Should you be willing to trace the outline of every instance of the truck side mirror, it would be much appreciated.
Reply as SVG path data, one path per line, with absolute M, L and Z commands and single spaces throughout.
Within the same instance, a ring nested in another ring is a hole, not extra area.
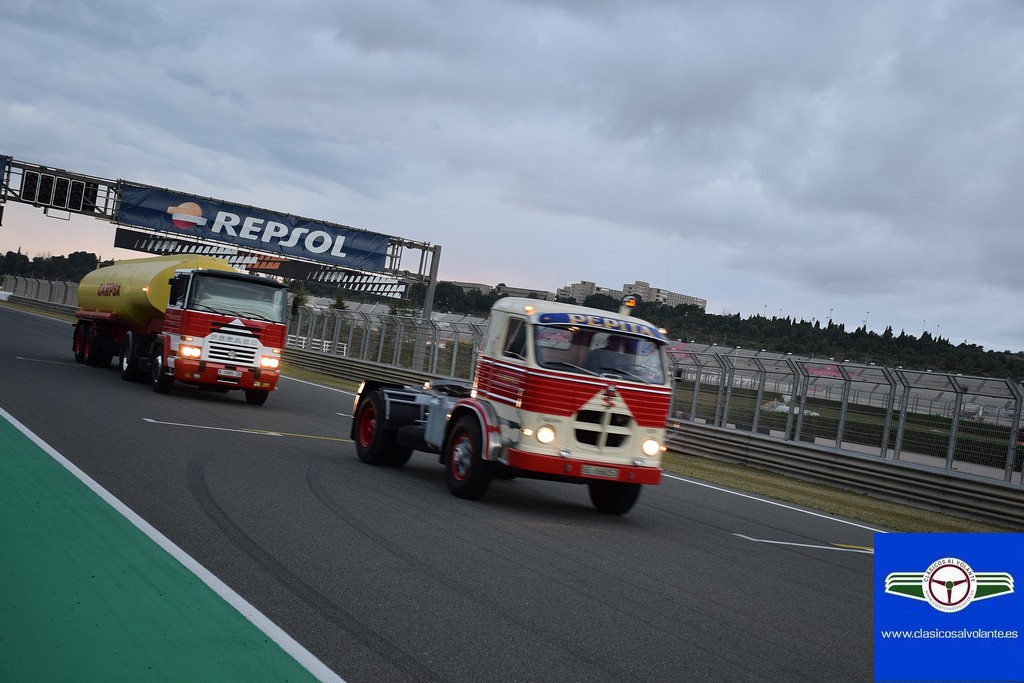
M 170 286 L 169 298 L 168 305 L 183 305 L 185 293 L 185 282 L 183 279 L 175 277 L 168 281 Z

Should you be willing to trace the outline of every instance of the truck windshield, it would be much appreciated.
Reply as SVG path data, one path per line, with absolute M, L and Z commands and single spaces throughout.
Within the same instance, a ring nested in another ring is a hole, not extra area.
M 534 345 L 538 366 L 589 375 L 606 376 L 655 384 L 665 384 L 665 358 L 660 341 L 636 336 L 577 326 L 553 326 L 537 325 L 534 329 Z
M 275 323 L 282 323 L 286 322 L 287 306 L 287 289 L 269 283 L 263 284 L 257 281 L 218 277 L 207 277 L 197 276 L 193 280 L 188 307 L 197 310 L 202 310 Z

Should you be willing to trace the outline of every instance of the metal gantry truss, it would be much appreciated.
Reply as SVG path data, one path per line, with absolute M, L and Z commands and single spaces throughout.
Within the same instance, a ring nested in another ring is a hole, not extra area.
M 117 218 L 122 180 L 113 180 L 17 160 L 9 156 L 0 156 L 2 171 L 0 178 L 0 217 L 4 203 L 8 201 L 33 205 L 52 217 L 67 220 L 74 214 L 110 221 L 118 226 L 114 246 L 154 254 L 199 253 L 224 257 L 238 267 L 261 273 L 293 279 L 334 284 L 342 288 L 394 297 L 403 296 L 409 283 L 422 282 L 428 286 L 423 315 L 429 318 L 441 246 L 389 235 L 384 269 L 378 272 L 343 268 L 316 260 L 286 257 L 274 252 L 241 248 L 234 244 L 213 239 L 191 239 L 136 226 L 125 227 Z M 419 251 L 419 257 L 414 268 L 403 267 L 407 250 Z M 219 203 L 226 203 L 213 198 L 200 198 Z

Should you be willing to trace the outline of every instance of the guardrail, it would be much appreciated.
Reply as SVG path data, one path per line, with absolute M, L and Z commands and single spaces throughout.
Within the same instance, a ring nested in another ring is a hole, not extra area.
M 872 456 L 862 456 L 797 442 L 783 441 L 751 433 L 683 422 L 670 425 L 668 441 L 671 448 L 687 454 L 740 463 L 809 481 L 826 484 L 917 507 L 1014 528 L 1024 528 L 1024 489 L 1003 483 Z
M 430 380 L 437 379 L 437 375 L 400 368 L 379 363 L 295 348 L 285 347 L 283 357 L 284 361 L 303 369 L 341 379 L 357 382 L 365 380 L 376 380 L 391 383 L 418 385 Z
M 873 456 L 862 456 L 811 445 L 805 442 L 785 441 L 752 433 L 685 422 L 672 422 L 669 426 L 667 445 L 681 453 L 741 463 L 809 481 L 826 484 L 909 505 L 1015 528 L 1024 528 L 1024 489 L 1001 483 Z M 289 348 L 285 350 L 285 360 L 305 369 L 352 381 L 372 379 L 408 384 L 417 384 L 439 377 L 375 363 Z
M 1024 528 L 1024 487 L 955 471 L 951 465 L 944 468 L 925 466 L 885 456 L 885 449 L 876 455 L 807 443 L 804 435 L 794 432 L 789 439 L 759 434 L 765 427 L 732 428 L 674 419 L 669 426 L 669 445 L 687 454 L 739 462 L 791 476 L 841 487 L 886 499 L 1015 528 Z M 351 357 L 287 347 L 284 352 L 284 360 L 300 368 L 355 382 L 369 379 L 413 385 L 444 376 Z M 73 313 L 76 307 L 37 301 L 21 296 L 10 296 L 10 300 L 54 311 Z
M 974 377 L 821 359 L 678 342 L 669 351 L 675 383 L 672 417 L 713 426 L 768 433 L 786 439 L 806 439 L 841 450 L 913 462 L 951 471 L 970 467 L 973 474 L 1024 486 L 1024 387 L 1010 378 Z M 423 373 L 470 380 L 486 325 L 477 320 L 423 320 L 410 316 L 298 306 L 288 322 L 289 347 L 297 347 Z M 0 275 L 0 287 L 15 296 L 68 305 L 76 301 L 77 285 Z
M 0 299 L 42 310 L 69 315 L 73 315 L 78 308 L 75 306 L 38 300 L 23 296 L 14 295 L 7 292 L 2 292 L 2 294 L 7 294 L 7 296 Z

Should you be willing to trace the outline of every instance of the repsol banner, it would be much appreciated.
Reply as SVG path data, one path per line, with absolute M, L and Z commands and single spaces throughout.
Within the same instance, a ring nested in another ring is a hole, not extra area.
M 354 269 L 379 272 L 385 269 L 388 240 L 387 236 L 353 228 L 311 221 L 294 216 L 153 188 L 122 183 L 120 189 L 120 203 L 116 215 L 116 222 L 195 238 L 233 244 L 248 249 L 281 254 Z

